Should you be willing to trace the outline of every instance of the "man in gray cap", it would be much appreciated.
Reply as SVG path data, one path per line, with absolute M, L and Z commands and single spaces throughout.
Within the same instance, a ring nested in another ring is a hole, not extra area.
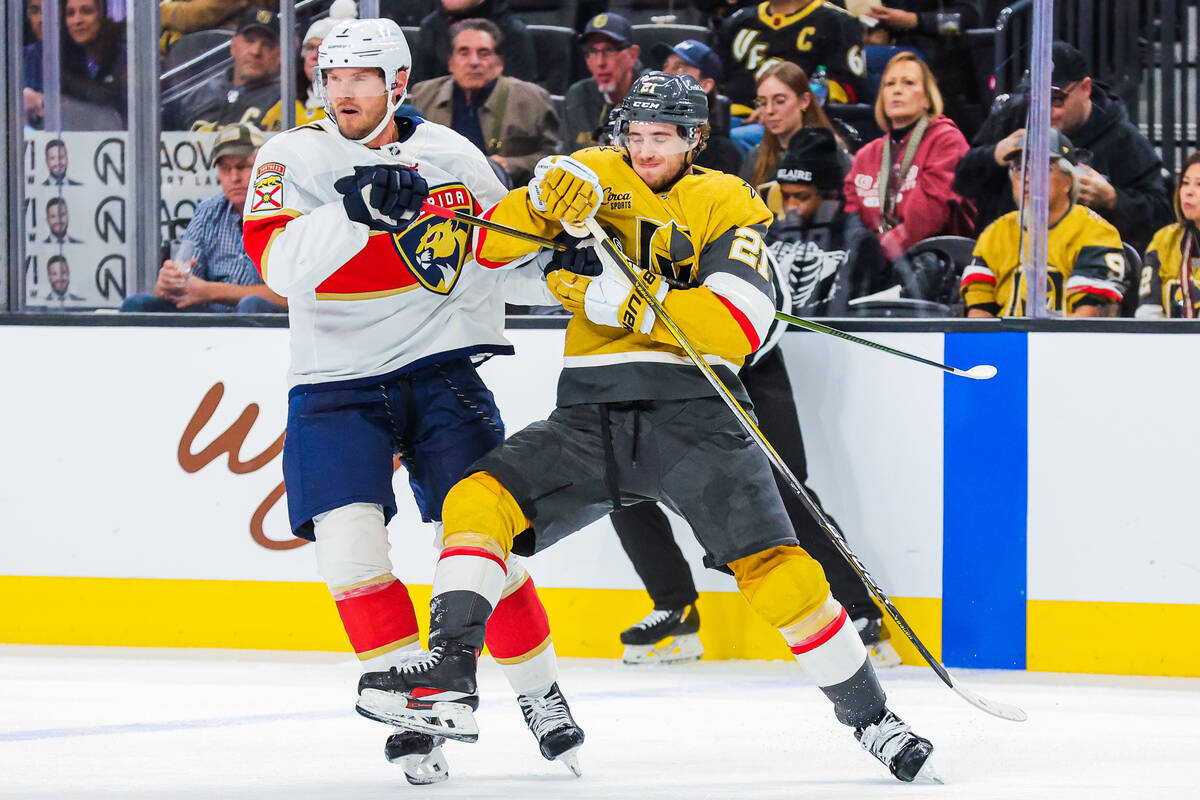
M 224 126 L 218 133 L 212 151 L 222 192 L 205 200 L 198 205 L 181 239 L 195 243 L 187 263 L 177 263 L 169 258 L 162 264 L 152 293 L 136 293 L 124 301 L 121 311 L 146 312 L 188 311 L 195 312 L 281 313 L 286 311 L 286 301 L 263 284 L 257 270 L 244 250 L 242 235 L 242 213 L 250 185 L 255 154 L 264 141 L 262 133 L 248 122 Z
M 592 17 L 580 37 L 583 56 L 592 77 L 571 84 L 565 96 L 565 133 L 564 148 L 567 152 L 599 144 L 602 131 L 607 129 L 609 115 L 613 107 L 620 104 L 628 92 L 635 78 L 643 72 L 639 63 L 640 49 L 633 41 L 632 25 L 625 17 L 611 13 L 603 13 Z
M 264 8 L 247 8 L 240 18 L 236 34 L 230 41 L 230 52 L 233 63 L 229 71 L 184 98 L 176 127 L 214 131 L 222 125 L 238 122 L 250 122 L 262 130 L 279 130 L 281 121 L 279 72 L 280 64 L 280 25 L 278 15 Z

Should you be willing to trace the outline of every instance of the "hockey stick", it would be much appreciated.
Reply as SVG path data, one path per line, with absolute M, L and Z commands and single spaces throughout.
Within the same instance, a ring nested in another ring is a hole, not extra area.
M 533 243 L 545 248 L 561 251 L 565 251 L 569 249 L 566 245 L 556 241 L 529 233 L 464 212 L 455 210 L 437 205 L 426 200 L 422 206 L 422 211 L 446 219 L 451 219 Z
M 923 644 L 884 591 L 879 586 L 860 560 L 849 548 L 835 527 L 759 429 L 754 420 L 727 388 L 711 366 L 693 346 L 649 288 L 642 282 L 640 270 L 631 264 L 595 219 L 591 217 L 583 223 L 608 256 L 617 263 L 644 302 L 650 307 L 737 418 L 741 425 L 772 463 L 839 551 L 883 606 L 889 615 L 942 681 L 970 704 L 994 716 L 1014 721 L 1023 721 L 1028 718 L 1023 710 L 1015 706 L 990 700 L 975 693 L 957 681 Z
M 810 330 L 835 336 L 854 343 L 870 347 L 887 353 L 941 369 L 953 375 L 980 380 L 990 379 L 997 374 L 997 368 L 989 364 L 980 364 L 964 370 L 953 367 L 868 340 L 857 337 L 843 331 L 808 320 L 776 311 L 775 318 L 783 322 Z
M 831 335 L 890 354 L 938 368 L 954 375 L 980 380 L 990 379 L 998 373 L 996 367 L 986 364 L 977 365 L 967 370 L 959 369 L 852 335 L 840 330 L 777 311 L 774 317 L 782 322 L 817 332 Z M 563 251 L 569 249 L 561 243 L 463 212 L 439 206 L 426 201 L 421 210 L 446 219 L 452 219 L 533 243 L 545 248 Z

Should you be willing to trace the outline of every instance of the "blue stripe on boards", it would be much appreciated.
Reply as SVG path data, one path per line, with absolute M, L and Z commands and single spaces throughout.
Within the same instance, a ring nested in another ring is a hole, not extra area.
M 948 666 L 1024 669 L 1026 665 L 1026 581 L 1027 577 L 1028 375 L 1027 335 L 1022 332 L 950 333 L 945 336 L 945 363 L 964 369 L 979 364 L 992 364 L 999 370 L 996 377 L 985 382 L 948 375 L 944 378 L 943 595 L 943 659 Z

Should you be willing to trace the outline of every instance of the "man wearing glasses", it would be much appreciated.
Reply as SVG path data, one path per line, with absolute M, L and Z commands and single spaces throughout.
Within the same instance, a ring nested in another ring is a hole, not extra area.
M 570 86 L 565 97 L 565 150 L 570 151 L 600 144 L 600 132 L 607 127 L 609 113 L 615 105 L 619 105 L 628 92 L 635 78 L 643 72 L 639 63 L 640 47 L 632 43 L 632 25 L 628 20 L 618 14 L 604 13 L 595 16 L 589 21 L 580 39 L 584 58 L 592 77 L 578 81 Z
M 1122 239 L 1143 252 L 1153 232 L 1172 221 L 1171 204 L 1163 177 L 1161 160 L 1150 143 L 1129 120 L 1123 101 L 1090 75 L 1086 60 L 1075 48 L 1064 42 L 1053 43 L 1051 125 L 1074 143 L 1078 165 L 1079 203 L 1097 212 L 1116 227 Z M 1015 207 L 1007 185 L 1006 156 L 1017 148 L 1022 136 L 1028 107 L 1026 87 L 1022 87 L 1005 103 L 991 113 L 956 169 L 955 191 L 975 201 L 979 212 L 978 231 Z

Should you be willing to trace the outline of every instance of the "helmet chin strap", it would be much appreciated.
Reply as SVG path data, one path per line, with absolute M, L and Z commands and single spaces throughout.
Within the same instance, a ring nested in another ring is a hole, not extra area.
M 380 135 L 393 118 L 396 110 L 399 106 L 402 99 L 393 101 L 390 92 L 386 110 L 381 120 L 372 132 L 361 138 L 353 140 L 358 143 L 366 145 Z

